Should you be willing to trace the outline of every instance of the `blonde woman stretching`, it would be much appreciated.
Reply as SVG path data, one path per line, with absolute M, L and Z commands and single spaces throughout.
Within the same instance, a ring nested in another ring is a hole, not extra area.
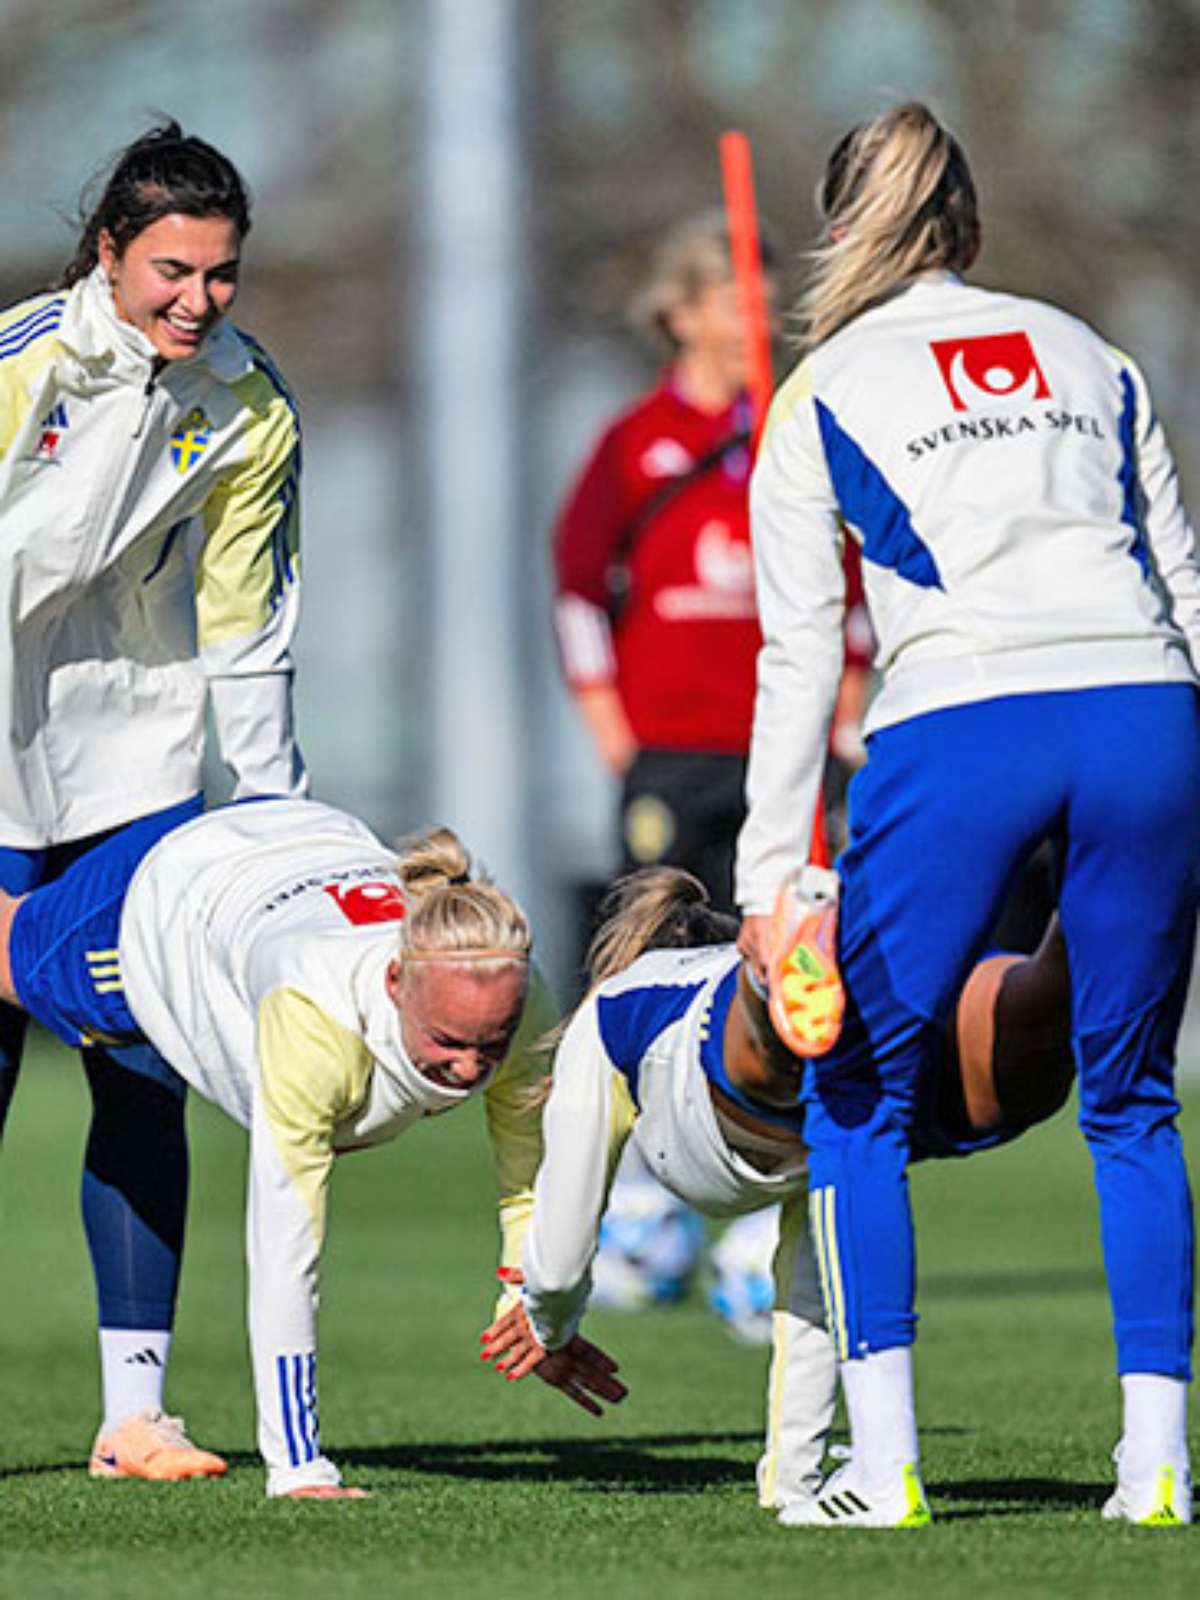
M 0 992 L 69 1041 L 147 1037 L 192 1085 L 251 1132 L 247 1222 L 249 1321 L 261 1452 L 267 1466 L 267 1494 L 311 1497 L 357 1496 L 319 1446 L 316 1398 L 316 1304 L 328 1184 L 334 1156 L 394 1139 L 419 1121 L 483 1094 L 497 1166 L 504 1262 L 517 1263 L 540 1152 L 540 1107 L 529 1089 L 545 1072 L 545 1055 L 530 1048 L 553 1020 L 541 982 L 530 974 L 530 933 L 524 914 L 498 887 L 472 877 L 469 857 L 453 833 L 439 829 L 395 855 L 354 818 L 316 802 L 282 799 L 227 806 L 177 829 L 139 859 L 123 832 L 82 858 L 56 882 L 19 899 L 0 897 Z M 578 1379 L 611 1394 L 610 1365 L 580 1342 Z

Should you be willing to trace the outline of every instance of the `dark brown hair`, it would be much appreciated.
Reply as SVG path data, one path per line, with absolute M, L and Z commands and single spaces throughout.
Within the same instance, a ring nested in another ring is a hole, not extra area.
M 166 215 L 177 214 L 195 217 L 221 216 L 229 219 L 243 238 L 250 229 L 250 199 L 245 185 L 235 166 L 220 152 L 200 138 L 185 135 L 177 121 L 169 120 L 155 126 L 120 152 L 107 171 L 86 188 L 80 209 L 81 230 L 76 252 L 54 287 L 68 288 L 88 275 L 97 264 L 100 234 L 106 232 L 112 237 L 119 257 L 143 230 Z M 99 199 L 89 206 L 89 196 L 102 183 Z

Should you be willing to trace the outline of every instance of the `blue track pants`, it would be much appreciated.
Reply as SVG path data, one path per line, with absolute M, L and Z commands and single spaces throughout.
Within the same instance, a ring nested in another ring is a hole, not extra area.
M 843 1358 L 910 1343 L 914 1335 L 914 1246 L 906 1174 L 917 1090 L 938 1036 L 1021 864 L 1044 838 L 1058 840 L 1063 870 L 1059 910 L 1072 973 L 1072 1031 L 1079 1077 L 1080 1122 L 1093 1156 L 1120 1371 L 1191 1376 L 1193 1249 L 1191 1201 L 1176 1121 L 1174 1050 L 1190 970 L 1200 887 L 1200 703 L 1189 685 L 1141 685 L 1002 698 L 929 714 L 878 732 L 851 791 L 851 839 L 839 863 L 842 897 L 839 957 L 849 1003 L 842 1040 L 809 1074 L 807 1116 L 814 1230 L 833 1330 Z

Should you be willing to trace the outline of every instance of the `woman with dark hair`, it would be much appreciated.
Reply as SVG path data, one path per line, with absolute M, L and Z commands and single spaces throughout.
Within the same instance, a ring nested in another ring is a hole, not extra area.
M 805 357 L 774 400 L 750 494 L 763 637 L 738 877 L 742 948 L 762 975 L 774 966 L 770 912 L 781 881 L 806 847 L 840 667 L 841 545 L 845 530 L 859 543 L 883 682 L 867 723 L 869 757 L 852 790 L 850 843 L 841 857 L 840 964 L 847 1016 L 838 1046 L 814 1062 L 804 1093 L 814 1224 L 852 1431 L 853 1461 L 807 1517 L 818 1524 L 901 1523 L 919 1467 L 911 1382 L 915 1264 L 906 1175 L 913 1122 L 947 1016 L 1021 863 L 1048 841 L 1061 861 L 1059 913 L 1070 966 L 1082 1128 L 1093 1158 L 1124 1408 L 1117 1486 L 1104 1515 L 1154 1525 L 1192 1519 L 1186 1428 L 1193 1294 L 1191 1200 L 1176 1120 L 1174 1050 L 1191 964 L 1200 882 L 1199 562 L 1166 441 L 1138 367 L 1074 317 L 1044 303 L 966 285 L 981 239 L 975 190 L 963 149 L 924 105 L 904 104 L 851 130 L 832 152 L 818 196 L 825 231 L 803 307 Z
M 592 1411 L 599 1409 L 586 1387 L 573 1342 L 589 1296 L 591 1266 L 614 1163 L 628 1139 L 665 1187 L 708 1216 L 730 1217 L 782 1203 L 765 1451 L 758 1466 L 759 1501 L 790 1523 L 812 1508 L 836 1395 L 837 1365 L 806 1216 L 808 1191 L 803 1077 L 807 1063 L 784 1048 L 734 943 L 736 920 L 713 910 L 699 881 L 676 868 L 637 872 L 616 886 L 589 956 L 590 989 L 560 1038 L 544 1120 L 545 1155 L 535 1184 L 533 1217 L 524 1247 L 522 1302 L 484 1331 L 483 1356 L 514 1381 L 534 1372 Z M 1070 982 L 1054 925 L 1033 958 L 997 954 L 980 962 L 965 985 L 910 1137 L 913 1157 L 963 1155 L 1007 1141 L 1059 1109 L 1074 1075 L 1066 1029 Z M 929 1519 L 918 1485 L 908 1511 L 913 1521 Z
M 244 185 L 226 156 L 169 121 L 135 141 L 114 161 L 59 285 L 0 314 L 0 597 L 8 623 L 0 649 L 0 887 L 21 894 L 49 881 L 115 831 L 133 827 L 144 842 L 201 809 L 201 762 L 207 707 L 238 796 L 303 793 L 307 782 L 292 728 L 290 643 L 296 621 L 299 430 L 294 404 L 263 350 L 229 325 L 251 213 Z M 161 1408 L 188 1189 L 182 1081 L 149 1045 L 110 1048 L 96 1038 L 82 1050 L 94 1110 L 83 1175 L 83 1211 L 98 1291 L 105 1416 L 91 1462 L 95 1475 L 170 1478 L 220 1473 L 225 1463 L 194 1446 Z M 25 1019 L 5 1007 L 0 1016 L 0 1120 L 6 1112 L 19 1067 Z M 100 951 L 93 980 L 101 991 L 114 980 Z

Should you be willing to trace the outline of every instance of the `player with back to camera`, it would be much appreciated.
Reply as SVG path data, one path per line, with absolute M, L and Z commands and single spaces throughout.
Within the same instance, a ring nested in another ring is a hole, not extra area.
M 1193 1516 L 1185 1416 L 1192 1344 L 1192 1211 L 1174 1088 L 1175 1045 L 1191 964 L 1200 880 L 1199 563 L 1168 446 L 1137 365 L 1077 319 L 1045 303 L 966 285 L 981 239 L 975 188 L 963 149 L 924 105 L 904 104 L 853 128 L 831 152 L 818 195 L 824 233 L 803 307 L 805 356 L 774 399 L 750 492 L 758 597 L 764 635 L 738 872 L 742 948 L 761 976 L 779 968 L 770 912 L 789 865 L 805 851 L 840 667 L 842 530 L 859 542 L 883 682 L 867 723 L 869 756 L 852 789 L 849 844 L 841 856 L 840 964 L 847 1020 L 837 1047 L 814 1062 L 804 1096 L 813 1225 L 852 1433 L 852 1459 L 795 1522 L 900 1527 L 927 1520 L 912 1394 L 911 1349 L 915 1334 L 913 1229 L 905 1174 L 914 1122 L 947 1015 L 1022 860 L 1049 839 L 1061 857 L 1059 912 L 1070 970 L 1081 1126 L 1093 1159 L 1124 1413 L 1116 1482 L 1105 1517 L 1172 1526 Z
M 782 1202 L 766 1444 L 758 1469 L 759 1503 L 788 1515 L 813 1504 L 836 1397 L 837 1359 L 827 1323 L 807 1219 L 805 1113 L 799 1098 L 806 1061 L 783 1046 L 735 944 L 737 920 L 713 910 L 700 883 L 678 869 L 655 868 L 634 874 L 616 885 L 589 957 L 590 990 L 567 1025 L 557 1051 L 544 1125 L 545 1156 L 535 1184 L 533 1217 L 524 1247 L 522 1300 L 483 1333 L 483 1355 L 512 1381 L 534 1372 L 553 1383 L 574 1366 L 573 1344 L 589 1296 L 591 1267 L 609 1180 L 622 1145 L 631 1141 L 663 1185 L 708 1216 L 734 1217 Z M 992 955 L 975 966 L 939 1045 L 936 1073 L 927 1082 L 912 1140 L 914 1157 L 962 1155 L 1006 1142 L 1058 1109 L 1074 1076 L 1067 1029 L 1069 983 L 1061 940 L 1053 924 L 1034 957 Z M 828 902 L 807 930 L 827 943 L 837 906 Z
M 450 830 L 436 830 L 394 853 L 346 813 L 306 800 L 268 800 L 216 809 L 162 838 L 147 854 L 121 833 L 74 863 L 56 882 L 22 897 L 0 896 L 0 992 L 71 1043 L 83 1032 L 121 1041 L 145 1036 L 176 1065 L 186 1081 L 250 1131 L 247 1215 L 248 1313 L 260 1450 L 267 1467 L 268 1496 L 359 1498 L 322 1451 L 317 1428 L 316 1305 L 328 1186 L 334 1156 L 396 1138 L 418 1121 L 483 1095 L 497 1168 L 504 1263 L 518 1262 L 541 1145 L 541 1099 L 531 1091 L 549 1067 L 537 1044 L 554 1017 L 544 987 L 530 968 L 531 933 L 520 907 L 489 881 L 472 875 L 469 856 Z M 618 1400 L 623 1392 L 611 1361 L 579 1339 L 565 1357 L 564 1390 Z M 113 980 L 101 995 L 90 986 L 87 954 L 98 947 L 112 951 Z
M 0 313 L 0 597 L 8 623 L 0 649 L 0 887 L 18 895 L 53 880 L 73 861 L 125 827 L 144 844 L 199 809 L 206 703 L 238 796 L 302 793 L 307 782 L 292 728 L 290 646 L 297 610 L 297 486 L 301 445 L 294 405 L 264 351 L 229 324 L 251 212 L 242 177 L 222 153 L 168 121 L 136 140 L 114 160 L 57 287 Z M 89 1036 L 80 1040 L 93 1108 L 83 1174 L 82 1209 L 98 1294 L 104 1415 L 90 1463 L 93 1475 L 179 1478 L 222 1473 L 223 1460 L 190 1444 L 180 1421 L 162 1413 L 163 1382 L 173 1323 L 188 1184 L 182 1081 L 150 1045 L 111 1047 Z M 26 1019 L 7 1008 L 0 1017 L 0 1122 L 7 1112 L 20 1062 Z M 99 992 L 110 982 L 107 952 L 99 951 L 91 975 Z

